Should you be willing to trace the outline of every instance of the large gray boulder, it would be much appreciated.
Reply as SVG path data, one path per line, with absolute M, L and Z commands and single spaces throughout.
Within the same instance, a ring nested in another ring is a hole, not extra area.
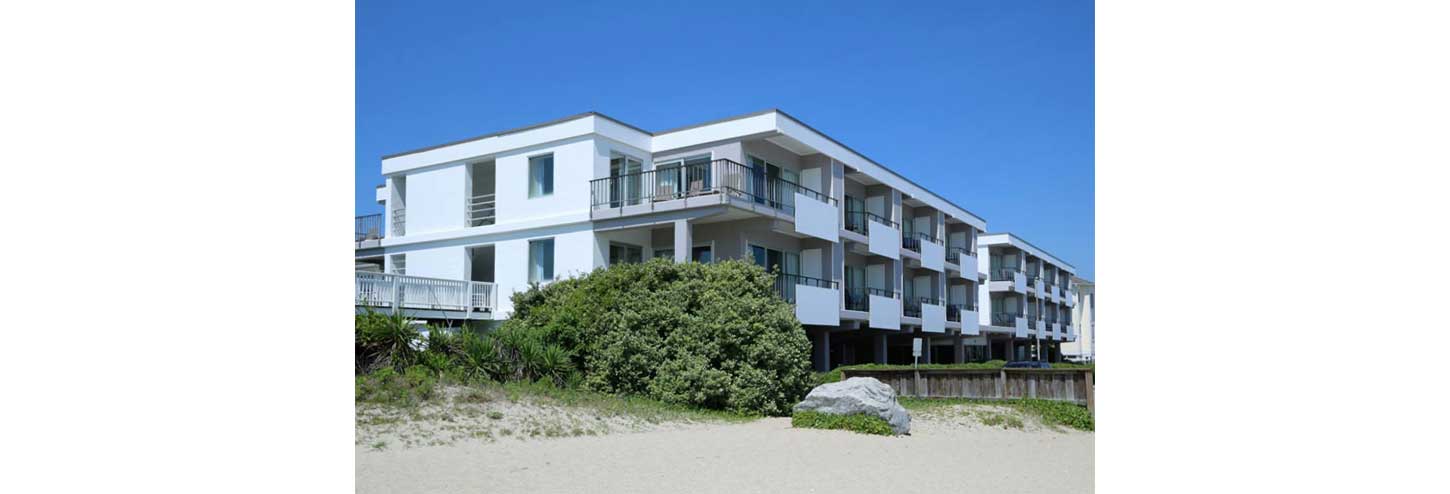
M 864 414 L 876 416 L 888 422 L 896 435 L 908 434 L 910 426 L 910 418 L 908 412 L 897 402 L 895 391 L 888 385 L 870 377 L 854 377 L 839 382 L 823 384 L 814 388 L 803 401 L 794 406 L 794 411 L 810 411 L 837 415 Z

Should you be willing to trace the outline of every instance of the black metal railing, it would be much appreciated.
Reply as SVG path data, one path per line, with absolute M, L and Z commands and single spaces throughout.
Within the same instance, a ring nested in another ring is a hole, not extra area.
M 823 193 L 778 177 L 768 177 L 764 170 L 756 169 L 728 159 L 716 159 L 710 162 L 668 167 L 590 180 L 591 208 L 615 208 L 724 192 L 794 214 L 795 193 L 833 205 L 837 202 Z
M 1003 326 L 1010 327 L 1016 325 L 1016 319 L 1020 316 L 1012 313 L 994 312 L 991 317 L 992 325 L 997 326 Z
M 803 285 L 835 289 L 838 285 L 836 281 L 791 274 L 776 274 L 775 287 L 778 294 L 786 301 L 792 303 L 796 302 L 796 285 Z
M 903 234 L 902 246 L 907 249 L 919 253 L 923 242 L 929 242 L 938 244 L 942 243 L 939 240 L 925 233 L 917 232 L 915 233 Z
M 869 310 L 869 299 L 868 295 L 864 289 L 856 288 L 847 288 L 845 291 L 845 306 L 846 310 L 861 311 L 865 311 Z
M 355 216 L 355 241 L 382 239 L 382 214 L 371 214 L 373 215 Z
M 958 247 L 949 247 L 946 251 L 946 260 L 954 264 L 961 264 L 963 256 L 970 259 L 976 259 L 971 252 L 965 249 Z
M 869 227 L 866 225 L 868 220 L 873 221 L 896 228 L 898 224 L 888 219 L 870 212 L 862 211 L 847 211 L 845 215 L 846 229 L 858 233 L 865 235 L 869 235 Z
M 991 281 L 1013 281 L 1017 272 L 1019 271 L 1013 268 L 1000 268 L 991 270 Z
M 921 318 L 921 307 L 923 298 L 910 298 L 905 300 L 902 307 L 902 315 L 905 317 Z
M 950 304 L 946 306 L 946 320 L 954 322 L 961 322 L 961 314 L 963 306 L 959 304 Z

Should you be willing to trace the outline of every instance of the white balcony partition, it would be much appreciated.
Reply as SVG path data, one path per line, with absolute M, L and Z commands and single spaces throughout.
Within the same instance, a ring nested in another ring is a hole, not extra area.
M 899 260 L 902 242 L 902 238 L 900 230 L 873 220 L 868 220 L 868 230 L 869 236 L 868 249 L 871 253 Z
M 838 215 L 838 208 L 828 203 L 800 193 L 794 192 L 795 215 L 794 226 L 795 232 L 834 242 L 839 241 Z
M 925 332 L 940 333 L 945 333 L 946 313 L 946 307 L 943 305 L 939 305 L 923 303 L 921 306 L 922 324 L 922 329 Z
M 878 329 L 900 330 L 901 317 L 902 311 L 901 300 L 893 297 L 886 297 L 875 295 L 869 295 L 869 327 Z
M 840 297 L 838 289 L 820 287 L 811 285 L 797 284 L 795 288 L 795 310 L 797 318 L 802 324 L 836 326 L 840 325 L 840 314 L 839 305 Z
M 923 268 L 940 272 L 944 272 L 945 254 L 945 246 L 940 244 L 923 239 L 921 242 L 921 264 Z
M 1027 319 L 1023 317 L 1016 318 L 1014 336 L 1017 338 L 1025 338 L 1029 337 Z
M 975 311 L 961 310 L 961 333 L 964 335 L 980 335 L 980 324 L 978 312 Z

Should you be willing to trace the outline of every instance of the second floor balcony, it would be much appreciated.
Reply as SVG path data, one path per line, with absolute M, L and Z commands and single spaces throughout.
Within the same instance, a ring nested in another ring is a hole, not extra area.
M 802 285 L 823 288 L 836 289 L 839 284 L 835 281 L 822 279 L 792 274 L 776 274 L 775 287 L 778 294 L 786 301 L 792 303 L 796 303 L 796 298 L 797 286 Z
M 1013 268 L 996 268 L 991 270 L 991 281 L 1013 281 L 1016 275 L 1019 271 Z

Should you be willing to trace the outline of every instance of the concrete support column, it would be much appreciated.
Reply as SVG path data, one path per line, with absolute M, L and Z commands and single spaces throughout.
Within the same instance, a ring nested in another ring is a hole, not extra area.
M 920 360 L 921 363 L 930 363 L 932 360 L 932 339 L 922 334 L 923 345 L 922 354 Z
M 815 337 L 813 352 L 813 359 L 817 372 L 825 372 L 829 371 L 831 367 L 830 358 L 830 333 L 827 331 L 822 331 Z
M 965 363 L 966 358 L 965 351 L 965 340 L 959 333 L 953 337 L 953 350 L 954 348 L 953 363 Z
M 674 261 L 678 263 L 688 262 L 691 260 L 692 240 L 692 234 L 691 227 L 688 220 L 674 220 Z
M 1017 360 L 1016 355 L 1016 347 L 1015 340 L 1009 338 L 1006 342 L 1006 356 L 1004 360 L 1008 361 L 1012 361 Z
M 873 363 L 882 364 L 887 363 L 887 335 L 883 334 L 872 336 L 873 346 Z

